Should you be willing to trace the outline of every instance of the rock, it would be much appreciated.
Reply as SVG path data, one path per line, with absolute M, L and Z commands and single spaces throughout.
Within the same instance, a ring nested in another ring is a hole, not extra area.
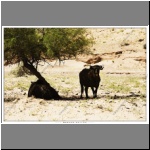
M 115 95 L 114 94 L 114 99 L 117 99 L 119 97 Z
M 110 94 L 110 92 L 105 92 L 105 94 Z
M 138 105 L 136 103 L 132 103 L 133 105 L 137 107 Z
M 104 106 L 100 105 L 96 108 L 103 109 L 103 107 Z
M 145 39 L 140 39 L 137 41 L 141 42 Z
M 135 93 L 134 92 L 130 92 L 130 94 L 135 95 Z

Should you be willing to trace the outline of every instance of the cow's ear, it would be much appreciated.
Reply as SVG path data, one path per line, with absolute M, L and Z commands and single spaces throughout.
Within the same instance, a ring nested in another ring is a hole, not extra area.
M 104 65 L 101 65 L 101 69 L 105 68 L 104 67 Z
M 103 70 L 104 66 L 105 65 L 101 65 L 99 66 L 100 70 Z
M 93 69 L 92 65 L 91 67 L 90 65 L 90 69 Z

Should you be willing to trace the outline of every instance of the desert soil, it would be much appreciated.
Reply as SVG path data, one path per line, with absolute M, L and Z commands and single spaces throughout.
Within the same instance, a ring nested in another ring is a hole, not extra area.
M 50 65 L 42 63 L 39 70 L 53 88 L 59 91 L 60 96 L 65 98 L 62 100 L 49 100 L 37 99 L 33 97 L 28 98 L 27 95 L 31 81 L 36 81 L 36 77 L 31 75 L 26 75 L 18 78 L 13 72 L 18 66 L 18 64 L 4 67 L 4 106 L 3 115 L 4 121 L 42 121 L 51 122 L 55 121 L 66 122 L 90 122 L 113 121 L 146 121 L 147 117 L 146 112 L 147 103 L 146 96 L 146 50 L 142 47 L 146 42 L 146 29 L 112 29 L 90 29 L 95 41 L 91 49 L 95 55 L 89 55 L 87 56 L 83 55 L 78 56 L 76 60 L 66 60 L 65 63 L 60 66 L 53 61 Z M 84 67 L 86 61 L 90 58 L 94 58 L 95 56 L 99 56 L 103 58 L 101 62 L 95 63 L 99 65 L 104 65 L 104 70 L 100 71 L 101 81 L 98 91 L 98 97 L 93 100 L 91 89 L 89 89 L 89 99 L 84 98 L 80 100 L 80 87 L 78 74 Z M 50 66 L 55 64 L 55 67 Z M 121 51 L 121 53 L 115 53 Z

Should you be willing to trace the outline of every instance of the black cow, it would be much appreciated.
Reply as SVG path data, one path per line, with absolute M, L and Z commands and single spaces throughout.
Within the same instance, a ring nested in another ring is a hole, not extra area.
M 53 99 L 61 99 L 61 97 L 59 96 L 57 91 L 52 87 L 48 84 L 43 83 L 41 80 L 37 80 L 36 82 L 32 82 L 29 89 L 28 93 L 28 97 L 34 96 L 35 98 L 39 98 L 48 100 Z
M 88 69 L 83 69 L 79 74 L 80 83 L 81 89 L 81 94 L 80 98 L 82 98 L 82 95 L 84 91 L 84 86 L 85 88 L 86 98 L 88 98 L 88 88 L 91 87 L 93 94 L 93 98 L 97 97 L 97 91 L 101 80 L 100 77 L 99 72 L 100 74 L 100 70 L 103 70 L 104 67 L 102 66 L 96 65 L 94 66 L 90 66 L 90 68 Z

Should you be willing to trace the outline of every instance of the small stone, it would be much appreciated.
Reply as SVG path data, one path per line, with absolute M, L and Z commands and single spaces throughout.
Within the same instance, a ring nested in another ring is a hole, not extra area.
M 103 106 L 101 105 L 96 108 L 103 109 Z
M 114 95 L 114 99 L 118 98 L 116 97 L 118 96 Z
M 138 105 L 135 103 L 132 104 L 137 107 Z
M 105 94 L 110 94 L 110 92 L 105 92 Z

